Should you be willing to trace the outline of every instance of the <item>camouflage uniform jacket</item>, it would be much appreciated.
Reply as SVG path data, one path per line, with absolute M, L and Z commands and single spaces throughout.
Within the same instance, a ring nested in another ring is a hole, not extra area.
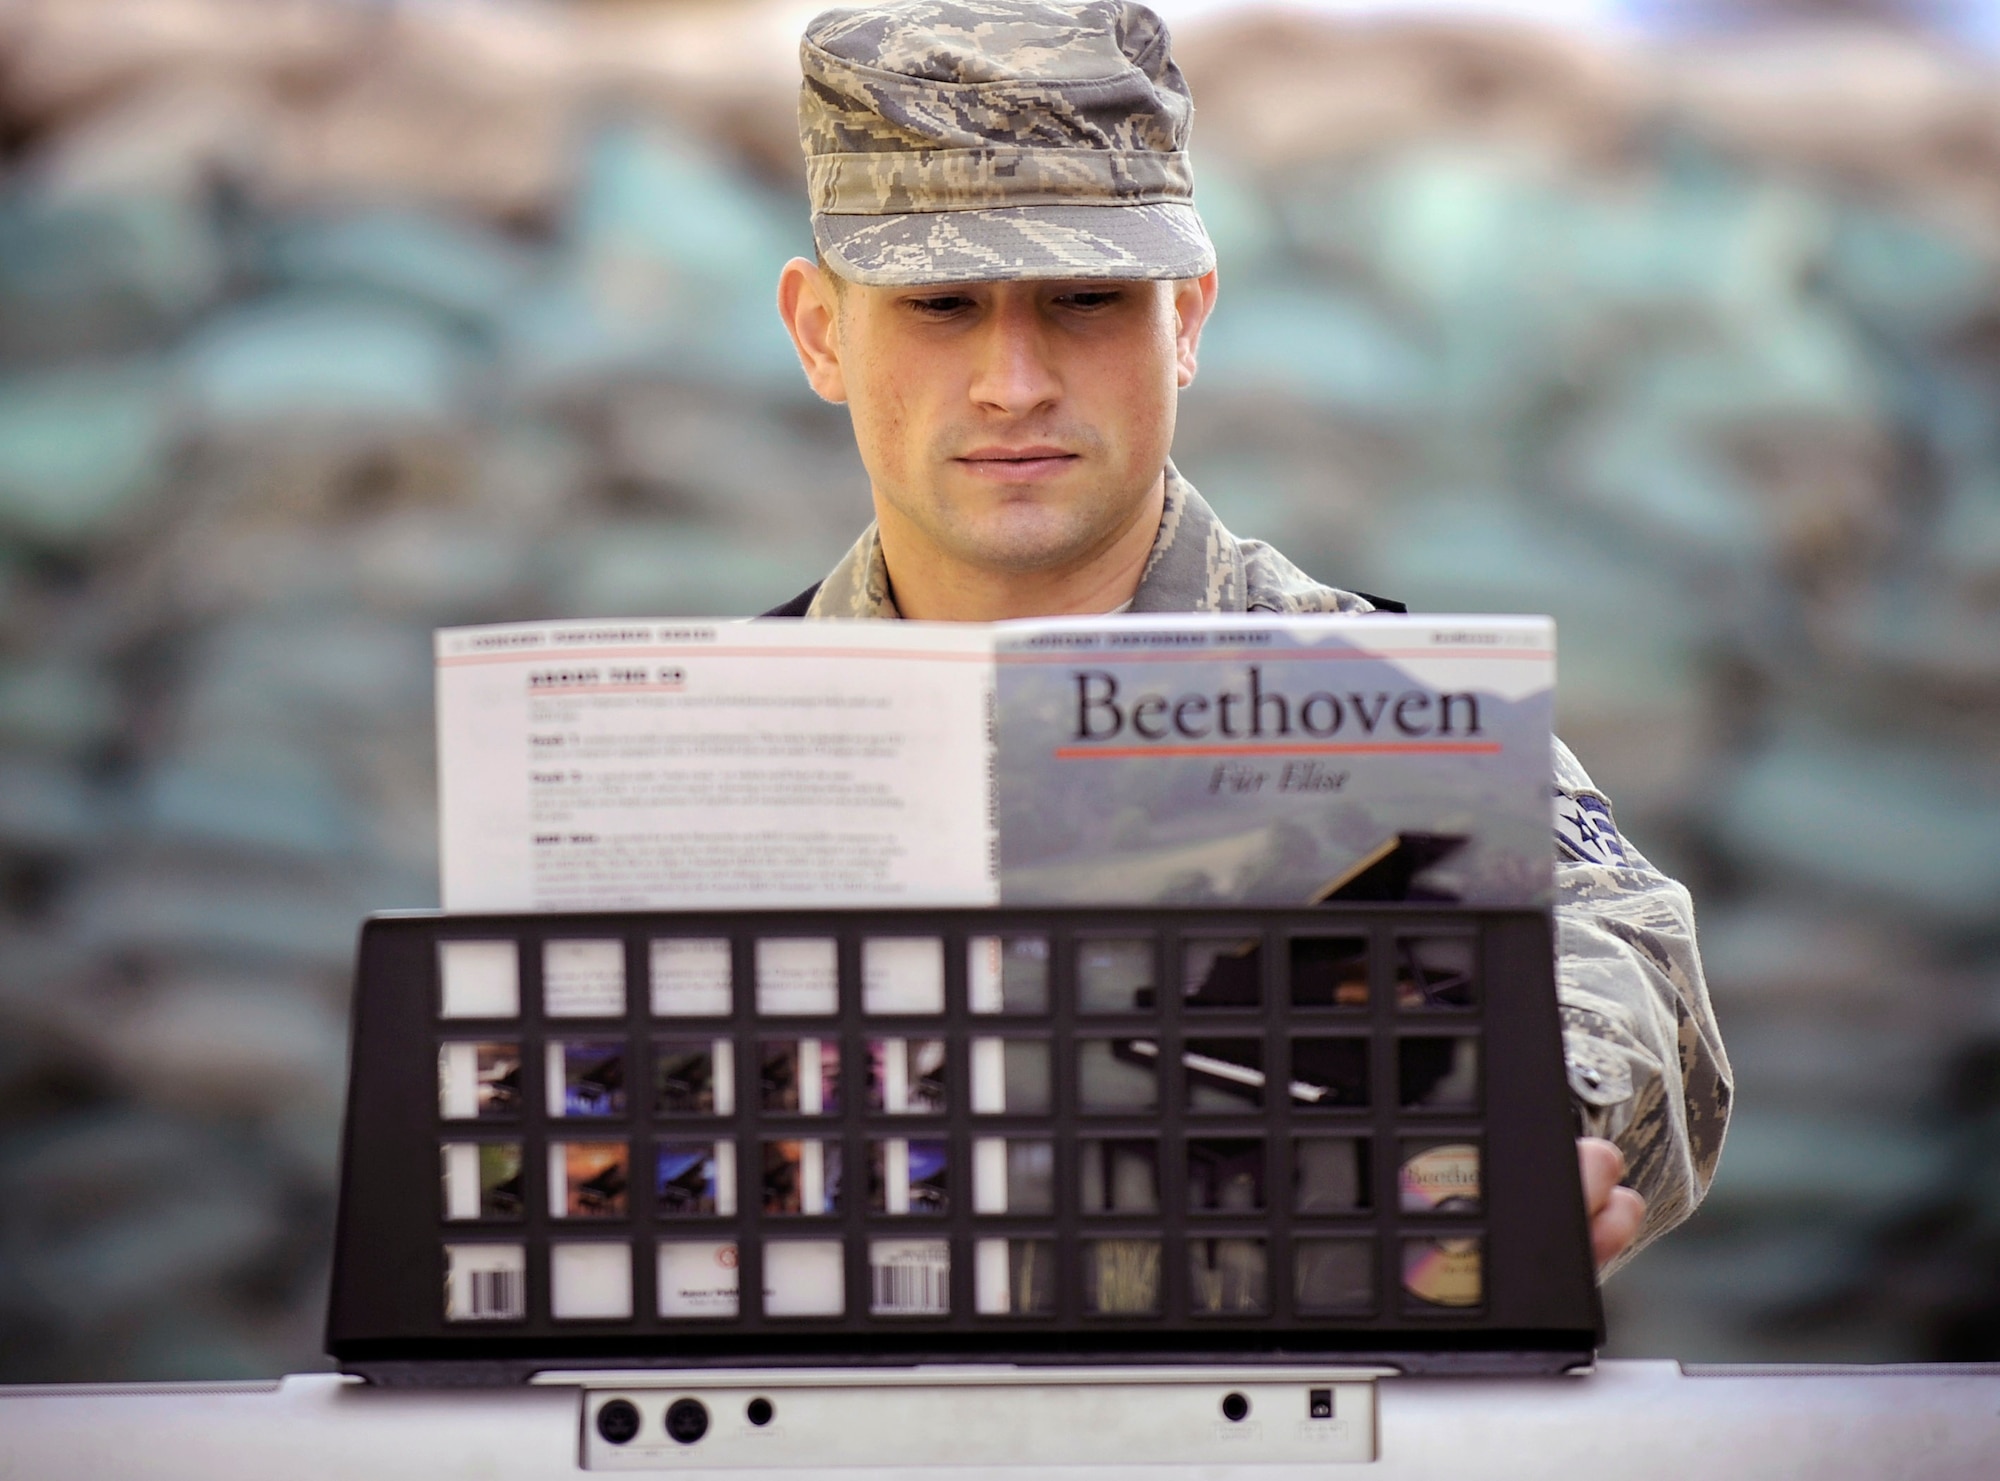
M 1659 872 L 1617 831 L 1608 802 L 1567 747 L 1557 740 L 1553 753 L 1559 997 L 1570 1085 L 1585 1132 L 1617 1141 L 1628 1163 L 1627 1182 L 1647 1199 L 1646 1225 L 1629 1254 L 1692 1213 L 1712 1181 L 1724 1137 L 1733 1083 L 1697 954 L 1691 897 L 1684 887 Z M 1166 509 L 1131 612 L 1367 612 L 1375 609 L 1367 598 L 1317 583 L 1269 545 L 1232 536 L 1197 492 L 1168 465 Z M 804 614 L 810 618 L 898 618 L 876 529 L 872 524 L 817 590 Z

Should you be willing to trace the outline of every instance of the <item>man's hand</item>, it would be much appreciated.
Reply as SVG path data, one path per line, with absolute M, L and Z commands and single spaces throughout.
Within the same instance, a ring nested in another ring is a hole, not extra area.
M 1594 1259 L 1600 1269 L 1633 1244 L 1643 1225 L 1646 1204 L 1640 1193 L 1618 1184 L 1626 1169 L 1622 1152 L 1613 1142 L 1600 1138 L 1579 1138 L 1577 1145 Z

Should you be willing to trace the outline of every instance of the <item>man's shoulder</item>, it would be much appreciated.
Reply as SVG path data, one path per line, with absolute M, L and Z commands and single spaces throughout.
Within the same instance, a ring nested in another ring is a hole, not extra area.
M 1245 610 L 1251 612 L 1298 613 L 1407 613 L 1407 606 L 1400 601 L 1360 591 L 1338 588 L 1316 580 L 1269 544 L 1252 538 L 1236 542 L 1242 559 Z
M 1313 578 L 1267 542 L 1236 537 L 1195 489 L 1170 462 L 1167 468 L 1164 510 L 1156 542 L 1131 607 L 1138 612 L 1240 612 L 1280 614 L 1364 613 L 1403 610 L 1402 605 L 1330 585 Z

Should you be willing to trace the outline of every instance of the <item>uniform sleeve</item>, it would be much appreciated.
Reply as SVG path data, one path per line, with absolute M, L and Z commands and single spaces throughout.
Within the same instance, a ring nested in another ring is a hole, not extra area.
M 1687 890 L 1655 869 L 1617 830 L 1608 801 L 1564 744 L 1555 742 L 1557 986 L 1568 1075 L 1585 1134 L 1610 1138 L 1622 1148 L 1628 1169 L 1625 1181 L 1646 1199 L 1648 1213 L 1640 1237 L 1612 1269 L 1692 1213 L 1712 1182 L 1725 1134 L 1734 1085 L 1697 952 L 1692 902 Z

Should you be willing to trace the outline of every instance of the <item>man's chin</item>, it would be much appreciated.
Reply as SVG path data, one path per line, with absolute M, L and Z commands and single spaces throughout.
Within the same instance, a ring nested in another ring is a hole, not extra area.
M 1108 533 L 1078 527 L 1071 521 L 1047 517 L 1049 510 L 1035 512 L 1042 517 L 999 519 L 954 531 L 950 543 L 960 561 L 984 569 L 1022 575 L 1057 571 L 1086 561 L 1101 547 Z

